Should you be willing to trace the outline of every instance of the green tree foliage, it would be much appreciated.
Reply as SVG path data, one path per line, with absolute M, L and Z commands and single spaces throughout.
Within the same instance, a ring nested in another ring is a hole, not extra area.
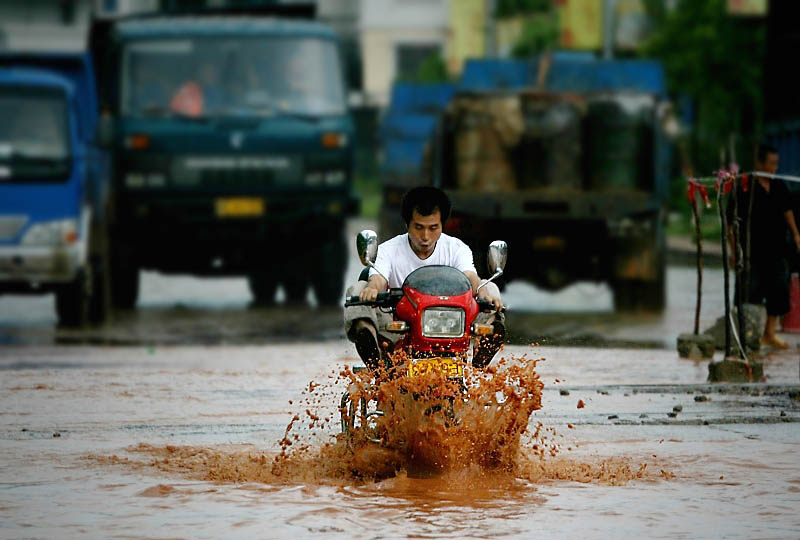
M 414 77 L 414 82 L 425 83 L 439 83 L 448 82 L 449 79 L 445 63 L 440 54 L 432 54 L 427 57 L 420 65 Z
M 695 108 L 695 121 L 692 145 L 693 161 L 698 171 L 707 172 L 719 165 L 720 149 L 726 148 L 731 135 L 743 135 L 748 147 L 760 129 L 762 118 L 762 67 L 765 45 L 765 33 L 762 25 L 757 21 L 729 16 L 726 11 L 726 0 L 680 0 L 674 9 L 665 11 L 662 2 L 646 0 L 645 4 L 658 24 L 658 29 L 643 51 L 644 56 L 655 57 L 663 61 L 670 91 L 673 96 L 685 95 L 691 98 Z M 749 158 L 749 151 L 739 151 L 739 158 Z
M 514 45 L 511 51 L 511 55 L 516 58 L 530 58 L 549 50 L 553 49 L 557 46 L 559 38 L 559 31 L 558 22 L 555 14 L 542 14 L 535 16 L 526 18 L 520 37 Z

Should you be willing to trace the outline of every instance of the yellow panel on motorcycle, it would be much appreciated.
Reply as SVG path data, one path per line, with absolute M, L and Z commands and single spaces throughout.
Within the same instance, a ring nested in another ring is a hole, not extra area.
M 433 372 L 442 373 L 449 377 L 463 377 L 463 363 L 459 360 L 455 358 L 433 358 L 412 360 L 408 367 L 408 376 L 413 377 Z
M 216 215 L 219 217 L 254 217 L 264 215 L 265 211 L 264 199 L 256 197 L 231 197 L 227 198 L 216 198 L 215 205 Z
M 390 332 L 394 332 L 398 333 L 407 332 L 410 328 L 407 322 L 403 321 L 392 321 L 386 324 L 386 330 Z
M 488 324 L 477 323 L 473 323 L 472 328 L 472 333 L 476 335 L 482 336 L 491 335 L 494 333 L 494 329 L 492 325 Z

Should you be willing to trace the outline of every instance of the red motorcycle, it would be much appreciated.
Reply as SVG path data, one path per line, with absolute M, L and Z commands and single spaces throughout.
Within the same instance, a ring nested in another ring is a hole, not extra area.
M 387 366 L 389 376 L 413 378 L 432 372 L 443 374 L 448 380 L 457 382 L 452 388 L 463 388 L 464 370 L 470 346 L 473 341 L 492 337 L 494 325 L 475 322 L 480 312 L 493 312 L 493 305 L 473 295 L 471 284 L 464 273 L 450 266 L 432 265 L 419 268 L 408 275 L 402 287 L 380 293 L 374 302 L 361 302 L 358 296 L 347 297 L 345 306 L 367 305 L 392 312 L 393 320 L 378 330 L 379 335 L 400 334 L 399 339 L 379 339 L 385 346 L 383 362 Z M 342 432 L 350 436 L 356 429 L 367 427 L 375 416 L 383 416 L 382 403 L 370 403 L 363 388 L 355 388 L 351 386 L 341 399 Z M 357 240 L 357 249 L 362 262 L 366 266 L 374 268 L 378 245 L 377 236 L 373 231 L 366 230 L 359 233 Z M 502 275 L 507 256 L 507 244 L 501 240 L 490 243 L 487 259 L 492 276 L 486 283 Z M 456 395 L 444 396 L 439 391 L 435 397 L 440 403 L 443 398 L 452 402 Z M 363 372 L 367 367 L 356 367 L 353 372 Z M 402 365 L 395 365 L 398 358 L 404 359 Z

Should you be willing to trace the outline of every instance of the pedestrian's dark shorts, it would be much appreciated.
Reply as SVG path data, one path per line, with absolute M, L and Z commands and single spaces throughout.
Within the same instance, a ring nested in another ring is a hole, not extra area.
M 749 302 L 756 304 L 766 304 L 767 314 L 771 316 L 782 316 L 790 311 L 789 294 L 789 272 L 787 262 L 783 257 L 767 262 L 761 262 L 752 266 L 751 271 L 749 291 Z

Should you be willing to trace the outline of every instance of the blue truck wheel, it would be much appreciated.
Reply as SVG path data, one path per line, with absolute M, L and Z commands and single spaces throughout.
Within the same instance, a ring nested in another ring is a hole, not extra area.
M 86 324 L 88 320 L 90 306 L 91 276 L 91 270 L 81 270 L 73 281 L 59 287 L 56 291 L 56 310 L 60 327 L 80 327 Z

